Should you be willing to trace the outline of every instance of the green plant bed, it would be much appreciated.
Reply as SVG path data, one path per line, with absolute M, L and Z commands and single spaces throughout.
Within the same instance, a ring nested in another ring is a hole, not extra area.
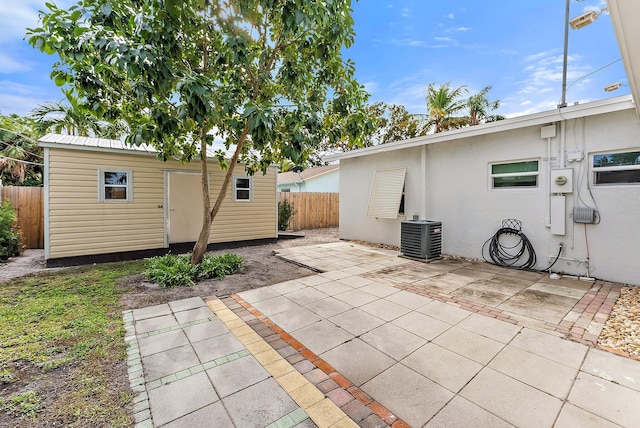
M 0 206 L 0 261 L 4 261 L 11 257 L 17 256 L 21 253 L 20 242 L 20 238 L 16 230 L 16 215 L 10 200 L 5 200 Z
M 190 261 L 190 256 L 181 256 L 170 254 L 151 258 L 147 260 L 147 268 L 144 273 L 149 280 L 164 287 L 185 286 L 192 286 L 199 280 L 214 278 L 220 278 L 237 272 L 244 266 L 245 260 L 241 257 L 232 253 L 222 254 L 224 255 L 213 256 L 206 253 L 202 261 L 199 265 L 192 265 Z
M 279 230 L 284 231 L 288 229 L 291 218 L 295 215 L 296 211 L 293 205 L 289 201 L 285 200 L 278 203 L 278 226 Z

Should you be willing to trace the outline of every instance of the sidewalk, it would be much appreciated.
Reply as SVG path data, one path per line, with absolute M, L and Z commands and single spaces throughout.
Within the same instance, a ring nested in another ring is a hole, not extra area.
M 343 266 L 332 266 L 328 272 L 246 292 L 221 300 L 188 299 L 125 313 L 131 383 L 136 392 L 135 411 L 137 426 L 217 426 L 253 427 L 410 426 L 543 427 L 636 426 L 640 416 L 640 362 L 560 338 L 558 332 L 535 329 L 494 318 L 389 285 L 381 269 L 393 270 L 407 262 L 388 253 L 355 247 L 352 251 L 333 245 L 333 255 Z M 330 254 L 319 257 L 328 264 Z

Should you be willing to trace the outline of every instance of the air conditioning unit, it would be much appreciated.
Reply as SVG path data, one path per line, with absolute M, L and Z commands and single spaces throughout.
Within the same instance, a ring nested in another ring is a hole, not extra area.
M 423 259 L 431 259 L 440 257 L 441 253 L 442 239 L 442 222 L 427 220 L 410 220 L 401 222 L 401 253 L 408 257 Z

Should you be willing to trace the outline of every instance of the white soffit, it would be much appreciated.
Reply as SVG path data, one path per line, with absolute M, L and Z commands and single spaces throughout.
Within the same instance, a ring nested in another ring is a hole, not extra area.
M 628 81 L 633 97 L 636 101 L 640 99 L 640 23 L 640 1 L 636 0 L 607 0 L 610 15 L 626 71 Z M 636 103 L 636 110 L 640 115 L 640 108 Z
M 635 108 L 631 94 L 570 106 L 565 108 L 536 113 L 478 125 L 453 130 L 445 132 L 417 137 L 411 139 L 387 143 L 361 149 L 327 155 L 322 158 L 326 161 L 333 161 L 342 159 L 351 158 L 438 143 L 458 140 L 534 126 L 545 126 L 556 122 L 626 110 Z

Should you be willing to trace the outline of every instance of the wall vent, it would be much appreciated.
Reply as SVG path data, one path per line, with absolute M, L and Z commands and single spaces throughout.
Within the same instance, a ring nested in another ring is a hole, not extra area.
M 426 259 L 438 258 L 441 254 L 442 236 L 442 222 L 426 220 L 412 220 L 401 222 L 401 253 L 406 256 L 415 258 Z
M 574 223 L 580 223 L 591 224 L 595 223 L 596 218 L 596 213 L 595 209 L 587 207 L 573 207 L 573 219 Z

